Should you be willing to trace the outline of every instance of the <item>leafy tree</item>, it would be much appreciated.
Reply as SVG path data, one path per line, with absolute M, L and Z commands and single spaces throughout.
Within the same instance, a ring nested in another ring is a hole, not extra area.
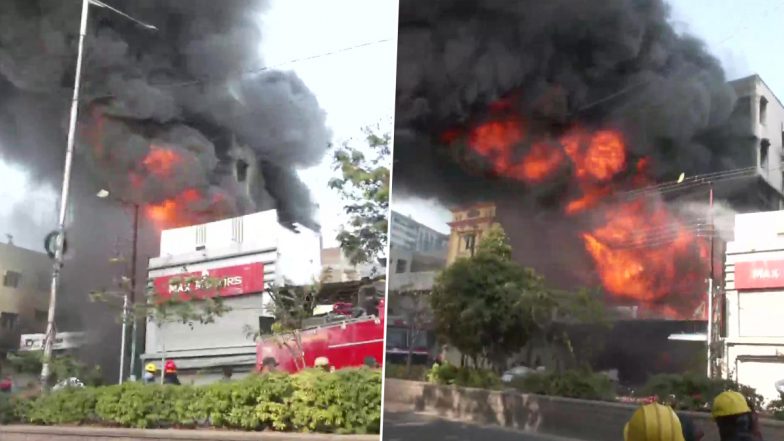
M 349 218 L 348 223 L 337 236 L 341 248 L 353 264 L 370 263 L 378 256 L 382 256 L 386 249 L 388 217 L 390 173 L 389 169 L 391 135 L 386 133 L 380 135 L 370 128 L 364 128 L 366 144 L 361 150 L 347 142 L 335 151 L 333 161 L 334 169 L 340 172 L 340 176 L 329 181 L 329 186 L 337 191 L 345 202 L 344 209 Z
M 470 258 L 458 260 L 440 274 L 434 287 L 431 299 L 436 331 L 451 345 L 473 360 L 476 366 L 480 359 L 487 359 L 498 370 L 502 370 L 509 355 L 521 349 L 529 340 L 537 321 L 549 313 L 549 292 L 544 286 L 543 279 L 532 270 L 522 268 L 511 260 L 511 249 L 505 234 L 499 225 L 488 231 L 478 245 L 475 255 Z
M 408 351 L 406 363 L 406 375 L 411 374 L 414 345 L 422 336 L 426 334 L 427 328 L 432 319 L 432 312 L 430 302 L 430 293 L 427 291 L 403 291 L 396 294 L 398 303 L 396 308 L 401 314 L 406 322 L 407 327 L 408 345 Z
M 306 320 L 312 316 L 321 286 L 319 281 L 312 284 L 304 286 L 295 286 L 287 284 L 282 286 L 271 286 L 266 290 L 271 302 L 267 309 L 276 319 L 272 326 L 272 337 L 279 346 L 287 349 L 295 363 L 298 369 L 304 369 L 305 363 L 301 331 L 304 326 Z M 255 339 L 260 337 L 259 333 L 246 326 L 245 330 L 247 336 Z

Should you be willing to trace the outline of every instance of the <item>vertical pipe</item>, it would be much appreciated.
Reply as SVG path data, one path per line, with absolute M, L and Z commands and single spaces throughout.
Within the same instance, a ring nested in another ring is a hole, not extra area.
M 714 307 L 713 303 L 714 299 L 714 285 L 715 281 L 714 266 L 714 241 L 715 233 L 714 229 L 713 210 L 714 197 L 713 184 L 709 182 L 709 209 L 710 241 L 709 273 L 708 294 L 708 319 L 706 336 L 707 338 L 707 359 L 708 357 L 707 370 L 708 378 L 714 378 L 713 348 L 714 332 L 713 328 L 714 316 Z
M 137 339 L 137 334 L 138 318 L 135 313 L 136 296 L 137 263 L 138 241 L 139 215 L 139 205 L 135 203 L 134 208 L 133 237 L 132 246 L 131 281 L 131 290 L 130 295 L 132 327 L 131 340 L 130 366 L 129 371 L 132 380 L 135 380 L 136 353 Z
M 78 116 L 79 97 L 85 37 L 88 19 L 89 0 L 82 0 L 81 20 L 80 25 L 77 57 L 73 93 L 72 97 L 65 163 L 59 213 L 57 242 L 51 282 L 46 334 L 44 342 L 44 350 L 41 377 L 42 390 L 46 391 L 50 374 L 50 367 L 53 346 L 56 335 L 55 324 L 55 318 L 57 291 L 61 269 L 63 265 L 63 245 L 65 241 L 65 226 L 70 186 L 70 180 L 75 142 L 76 127 Z
M 121 339 L 120 358 L 119 375 L 119 379 L 118 383 L 122 384 L 124 379 L 125 357 L 126 350 L 127 330 L 128 314 L 129 296 L 127 292 L 125 292 L 123 298 L 122 326 Z

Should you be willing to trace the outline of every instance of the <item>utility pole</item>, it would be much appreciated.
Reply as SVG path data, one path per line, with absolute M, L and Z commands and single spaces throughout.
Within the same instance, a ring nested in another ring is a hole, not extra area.
M 89 8 L 91 4 L 111 10 L 149 30 L 158 30 L 155 26 L 144 23 L 98 0 L 82 0 L 76 65 L 72 99 L 70 113 L 66 153 L 62 189 L 60 197 L 60 209 L 57 230 L 54 261 L 51 282 L 46 334 L 44 341 L 43 359 L 41 374 L 41 383 L 43 392 L 47 390 L 51 367 L 51 360 L 53 345 L 56 337 L 55 318 L 57 295 L 57 289 L 63 264 L 63 255 L 65 239 L 65 225 L 70 187 L 70 179 L 73 161 L 80 90 L 85 40 L 89 15 Z
M 132 380 L 135 380 L 136 349 L 137 341 L 137 336 L 138 318 L 135 313 L 136 295 L 137 264 L 138 242 L 139 216 L 139 204 L 134 204 L 133 238 L 132 243 L 131 281 L 130 302 L 133 313 L 132 318 L 131 348 L 129 372 Z
M 74 85 L 71 105 L 65 164 L 61 196 L 61 200 L 56 240 L 55 255 L 51 283 L 46 335 L 44 341 L 44 350 L 41 374 L 41 384 L 44 391 L 48 390 L 48 381 L 50 374 L 50 366 L 53 346 L 55 338 L 55 315 L 58 283 L 63 262 L 63 246 L 65 238 L 65 225 L 70 185 L 70 179 L 75 141 L 75 132 L 78 113 L 79 96 L 85 37 L 88 18 L 89 0 L 82 0 L 82 7 Z
M 714 326 L 714 297 L 715 285 L 714 254 L 715 232 L 713 211 L 714 201 L 714 192 L 713 183 L 709 181 L 709 211 L 708 215 L 709 223 L 710 245 L 709 264 L 708 297 L 708 319 L 706 335 L 707 339 L 707 372 L 708 378 L 714 378 L 715 374 L 714 363 L 714 341 L 715 337 Z

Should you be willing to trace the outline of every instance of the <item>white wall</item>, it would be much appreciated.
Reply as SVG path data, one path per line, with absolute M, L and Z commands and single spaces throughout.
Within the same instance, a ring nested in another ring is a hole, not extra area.
M 779 398 L 773 383 L 784 378 L 784 364 L 780 360 L 784 353 L 784 327 L 782 323 L 784 315 L 784 288 L 760 290 L 740 291 L 735 289 L 735 263 L 768 260 L 784 260 L 784 211 L 735 215 L 735 240 L 728 243 L 725 267 L 726 323 L 725 354 L 723 366 L 724 375 L 754 388 L 768 400 Z
M 277 221 L 277 213 L 273 210 L 240 217 L 202 225 L 164 231 L 161 240 L 161 256 L 150 259 L 149 276 L 153 278 L 257 262 L 264 263 L 265 289 L 272 284 L 282 284 L 285 277 L 293 283 L 312 283 L 321 270 L 319 234 L 301 227 L 298 234 L 282 227 Z M 254 350 L 254 341 L 247 338 L 243 328 L 249 327 L 257 331 L 259 316 L 269 316 L 269 298 L 265 293 L 224 298 L 225 305 L 232 310 L 209 324 L 194 324 L 193 328 L 185 324 L 171 322 L 162 324 L 159 330 L 156 323 L 147 323 L 146 350 L 147 354 L 160 352 L 162 342 L 168 355 L 177 358 L 177 351 L 192 351 L 212 352 L 216 349 L 244 348 L 245 352 Z M 196 250 L 202 244 L 204 249 Z

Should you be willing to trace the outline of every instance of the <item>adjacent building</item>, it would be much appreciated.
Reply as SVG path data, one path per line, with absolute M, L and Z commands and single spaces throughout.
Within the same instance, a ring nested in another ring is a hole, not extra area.
M 728 126 L 734 137 L 733 141 L 737 148 L 733 157 L 738 167 L 756 167 L 757 173 L 750 174 L 747 178 L 738 177 L 725 184 L 718 182 L 717 189 L 717 196 L 730 202 L 734 209 L 743 212 L 752 212 L 764 210 L 778 210 L 784 208 L 784 147 L 784 105 L 759 75 L 756 74 L 729 82 L 738 98 Z
M 738 214 L 735 219 L 734 240 L 727 244 L 725 270 L 726 275 L 724 300 L 717 306 L 722 319 L 719 323 L 718 332 L 723 338 L 723 352 L 720 363 L 723 376 L 752 387 L 767 400 L 780 398 L 774 383 L 784 379 L 784 328 L 781 324 L 784 313 L 784 211 Z
M 353 264 L 340 247 L 321 249 L 322 275 L 321 281 L 324 283 L 336 283 L 358 281 L 364 278 L 373 278 L 384 275 L 386 269 L 380 265 L 371 263 Z
M 453 215 L 453 221 L 449 223 L 450 229 L 447 257 L 447 264 L 451 264 L 456 260 L 463 257 L 469 257 L 473 256 L 477 245 L 483 236 L 492 226 L 498 222 L 496 216 L 496 206 L 492 203 L 480 203 L 469 206 L 455 208 L 451 210 Z
M 439 232 L 423 224 L 418 222 L 411 217 L 392 211 L 391 215 L 390 238 L 390 244 L 391 248 L 399 248 L 417 252 L 436 254 L 442 252 L 446 249 L 448 240 L 448 235 Z
M 9 244 L 0 244 L 0 275 L 2 283 L 0 287 L 0 357 L 9 351 L 18 349 L 21 334 L 44 332 L 46 327 L 48 303 L 48 296 L 50 285 L 52 266 L 51 261 L 46 254 Z
M 222 281 L 217 295 L 221 295 L 230 311 L 209 324 L 185 324 L 174 322 L 157 323 L 149 319 L 146 329 L 146 350 L 142 357 L 143 363 L 152 362 L 159 364 L 162 358 L 174 360 L 180 371 L 180 378 L 198 383 L 211 381 L 220 377 L 222 367 L 231 367 L 237 377 L 252 372 L 256 363 L 256 346 L 253 334 L 268 330 L 275 318 L 271 315 L 269 294 L 265 291 L 272 285 L 307 285 L 317 280 L 321 272 L 321 247 L 318 233 L 299 226 L 291 228 L 280 224 L 276 210 L 270 210 L 212 223 L 162 231 L 159 255 L 149 261 L 149 277 L 159 293 L 173 295 L 182 292 L 195 292 L 200 289 L 193 284 L 204 276 Z M 182 276 L 193 276 L 186 280 Z

